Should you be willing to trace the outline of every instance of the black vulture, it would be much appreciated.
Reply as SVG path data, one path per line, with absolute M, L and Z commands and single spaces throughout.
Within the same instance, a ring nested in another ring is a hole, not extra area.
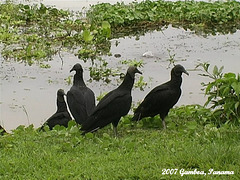
M 133 86 L 135 77 L 135 73 L 139 73 L 142 74 L 136 67 L 132 66 L 131 65 L 128 69 L 126 74 L 122 83 L 119 87 L 114 90 L 110 92 L 102 98 L 96 107 L 91 114 L 87 121 L 85 121 L 82 125 L 81 130 L 83 131 L 82 135 L 89 132 L 93 132 L 101 128 L 102 128 L 111 123 L 113 124 L 114 132 L 115 136 L 117 136 L 117 126 L 119 122 L 121 117 L 127 115 L 130 109 L 132 101 L 131 91 Z
M 134 121 L 138 121 L 145 117 L 153 117 L 158 114 L 159 114 L 161 119 L 162 119 L 163 128 L 166 129 L 165 121 L 165 117 L 167 116 L 169 111 L 178 101 L 181 95 L 182 73 L 189 75 L 188 73 L 183 66 L 179 65 L 176 65 L 171 71 L 171 80 L 163 84 L 156 87 L 147 94 L 143 101 L 138 107 L 135 111 L 132 120 Z
M 4 128 L 0 125 L 0 135 L 4 135 L 6 132 Z
M 78 124 L 82 124 L 88 117 L 95 106 L 95 96 L 92 90 L 85 85 L 83 78 L 83 70 L 82 66 L 78 63 L 73 66 L 73 68 L 69 72 L 76 71 L 76 73 L 74 76 L 73 82 L 73 86 L 71 88 L 67 93 L 67 102 L 71 113 L 75 120 Z
M 64 99 L 64 95 L 66 95 L 63 89 L 59 89 L 57 92 L 57 109 L 56 113 L 51 116 L 43 125 L 40 130 L 42 130 L 46 124 L 47 125 L 48 125 L 50 129 L 51 131 L 55 125 L 61 125 L 67 127 L 68 127 L 68 122 L 72 119 L 67 109 L 67 107 L 66 103 Z

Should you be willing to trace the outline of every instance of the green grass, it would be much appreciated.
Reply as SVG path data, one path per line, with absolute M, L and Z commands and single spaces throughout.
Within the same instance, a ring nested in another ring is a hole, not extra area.
M 176 118 L 177 111 L 173 110 L 167 120 L 168 129 L 164 131 L 159 127 L 150 127 L 143 126 L 143 121 L 136 125 L 128 124 L 129 118 L 125 117 L 119 127 L 119 137 L 115 139 L 110 125 L 94 134 L 88 134 L 85 136 L 81 136 L 76 126 L 71 126 L 67 129 L 62 129 L 58 127 L 54 131 L 39 132 L 31 126 L 27 127 L 19 127 L 12 133 L 0 137 L 0 179 L 181 179 L 239 179 L 240 155 L 240 135 L 238 127 L 231 127 L 226 125 L 218 128 L 211 124 L 205 125 L 201 125 L 188 116 L 184 120 Z M 213 169 L 216 171 L 234 171 L 235 175 L 186 175 L 181 177 L 179 169 L 205 171 L 207 174 L 209 169 Z M 162 175 L 163 169 L 174 169 L 178 169 L 176 175 Z M 160 120 L 155 117 L 155 121 Z

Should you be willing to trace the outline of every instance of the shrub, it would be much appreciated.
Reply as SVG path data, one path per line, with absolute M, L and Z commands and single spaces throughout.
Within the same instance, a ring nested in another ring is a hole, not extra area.
M 239 125 L 240 121 L 240 109 L 239 105 L 240 101 L 240 76 L 239 74 L 229 73 L 225 73 L 224 75 L 223 71 L 222 73 L 223 67 L 219 68 L 215 66 L 212 73 L 209 72 L 209 64 L 205 63 L 200 64 L 200 65 L 203 69 L 205 73 L 201 75 L 211 78 L 213 81 L 206 84 L 202 83 L 205 88 L 205 93 L 208 97 L 207 101 L 205 104 L 205 106 L 212 104 L 211 109 L 214 110 L 212 114 L 218 125 L 225 123 L 231 123 Z

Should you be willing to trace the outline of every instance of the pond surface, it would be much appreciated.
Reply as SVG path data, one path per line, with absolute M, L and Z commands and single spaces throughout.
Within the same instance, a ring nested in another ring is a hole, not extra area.
M 171 68 L 168 68 L 170 55 L 174 55 L 175 63 L 183 65 L 189 72 L 190 76 L 183 75 L 182 95 L 176 106 L 191 104 L 199 104 L 203 105 L 206 99 L 203 93 L 201 83 L 210 81 L 211 80 L 198 75 L 200 71 L 194 70 L 195 66 L 200 62 L 209 62 L 212 68 L 215 65 L 219 66 L 224 66 L 224 72 L 229 72 L 240 73 L 240 30 L 233 34 L 202 37 L 196 35 L 192 32 L 174 28 L 170 26 L 161 32 L 157 31 L 152 32 L 140 37 L 139 41 L 129 37 L 117 39 L 120 43 L 115 47 L 116 38 L 112 40 L 112 46 L 111 50 L 112 54 L 121 54 L 121 58 L 109 57 L 104 57 L 109 63 L 110 67 L 116 68 L 118 65 L 121 69 L 121 72 L 125 73 L 128 65 L 122 65 L 120 61 L 132 59 L 141 60 L 145 63 L 144 67 L 139 69 L 143 72 L 144 80 L 149 83 L 143 92 L 138 89 L 133 89 L 132 95 L 134 103 L 141 101 L 144 97 L 151 89 L 160 84 L 169 80 Z M 51 69 L 43 69 L 36 65 L 30 66 L 15 62 L 6 62 L 0 57 L 1 66 L 0 73 L 0 85 L 1 89 L 0 100 L 0 125 L 4 126 L 7 131 L 14 129 L 20 125 L 27 125 L 34 124 L 35 127 L 39 127 L 49 117 L 56 111 L 56 93 L 59 88 L 64 89 L 66 93 L 71 87 L 65 79 L 75 73 L 70 73 L 69 71 L 75 63 L 80 62 L 84 68 L 84 78 L 86 83 L 95 93 L 96 97 L 115 88 L 119 85 L 120 81 L 116 81 L 118 77 L 109 84 L 101 82 L 87 82 L 89 78 L 88 63 L 84 63 L 72 54 L 66 53 L 62 53 L 63 59 L 63 66 L 59 56 L 54 57 L 53 61 L 47 63 L 51 65 Z M 66 4 L 66 1 L 59 1 L 59 8 L 70 8 L 76 11 L 76 5 L 70 3 L 78 1 L 72 1 Z M 151 51 L 154 56 L 149 58 L 141 56 L 147 51 Z M 141 76 L 136 75 L 136 81 Z M 46 3 L 51 1 L 44 0 Z M 82 1 L 88 3 L 91 1 Z M 61 6 L 61 2 L 65 2 Z

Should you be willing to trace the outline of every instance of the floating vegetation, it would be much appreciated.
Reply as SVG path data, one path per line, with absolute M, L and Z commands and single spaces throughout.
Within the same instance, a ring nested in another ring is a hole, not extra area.
M 12 1 L 7 1 L 0 3 L 0 30 L 1 56 L 6 60 L 12 59 L 31 65 L 37 62 L 41 68 L 51 68 L 48 64 L 42 62 L 52 60 L 55 55 L 61 56 L 61 51 L 67 51 L 75 54 L 77 57 L 85 62 L 91 60 L 93 66 L 89 68 L 91 80 L 110 82 L 109 76 L 114 76 L 115 71 L 108 67 L 108 62 L 100 57 L 104 55 L 111 55 L 110 51 L 112 38 L 117 38 L 122 36 L 135 35 L 137 39 L 146 32 L 154 30 L 161 30 L 171 24 L 175 27 L 189 29 L 200 35 L 204 35 L 220 33 L 233 33 L 240 29 L 240 2 L 235 1 L 219 2 L 211 2 L 179 1 L 175 2 L 158 0 L 154 1 L 147 0 L 139 3 L 133 2 L 129 4 L 119 3 L 113 4 L 107 3 L 103 3 L 91 6 L 84 17 L 81 12 L 73 12 L 46 6 L 43 4 L 36 4 L 30 5 L 13 3 Z M 174 56 L 170 56 L 171 62 L 174 62 Z M 115 55 L 119 57 L 122 55 Z
M 106 22 L 102 22 L 100 26 L 95 26 L 87 23 L 81 16 L 69 11 L 56 9 L 52 7 L 48 7 L 43 4 L 37 5 L 32 5 L 14 4 L 8 1 L 5 3 L 0 5 L 0 42 L 3 46 L 1 53 L 4 59 L 13 59 L 31 65 L 36 62 L 40 62 L 44 60 L 51 60 L 53 56 L 64 50 L 76 51 L 79 58 L 83 59 L 94 58 L 99 55 L 103 55 L 105 52 L 109 52 L 110 47 L 110 43 L 108 40 L 111 34 L 109 24 Z
M 107 21 L 111 24 L 113 35 L 120 34 L 137 34 L 151 30 L 160 29 L 170 24 L 171 24 L 175 27 L 181 27 L 186 30 L 189 29 L 198 34 L 211 34 L 215 35 L 217 33 L 233 33 L 240 28 L 240 15 L 239 11 L 240 7 L 240 2 L 234 1 L 223 2 L 223 1 L 210 2 L 180 1 L 175 2 L 159 0 L 155 1 L 146 0 L 139 3 L 138 2 L 134 2 L 127 5 L 123 3 L 117 3 L 113 5 L 109 3 L 104 3 L 95 5 L 87 12 L 87 16 L 91 23 L 98 24 L 103 21 Z

